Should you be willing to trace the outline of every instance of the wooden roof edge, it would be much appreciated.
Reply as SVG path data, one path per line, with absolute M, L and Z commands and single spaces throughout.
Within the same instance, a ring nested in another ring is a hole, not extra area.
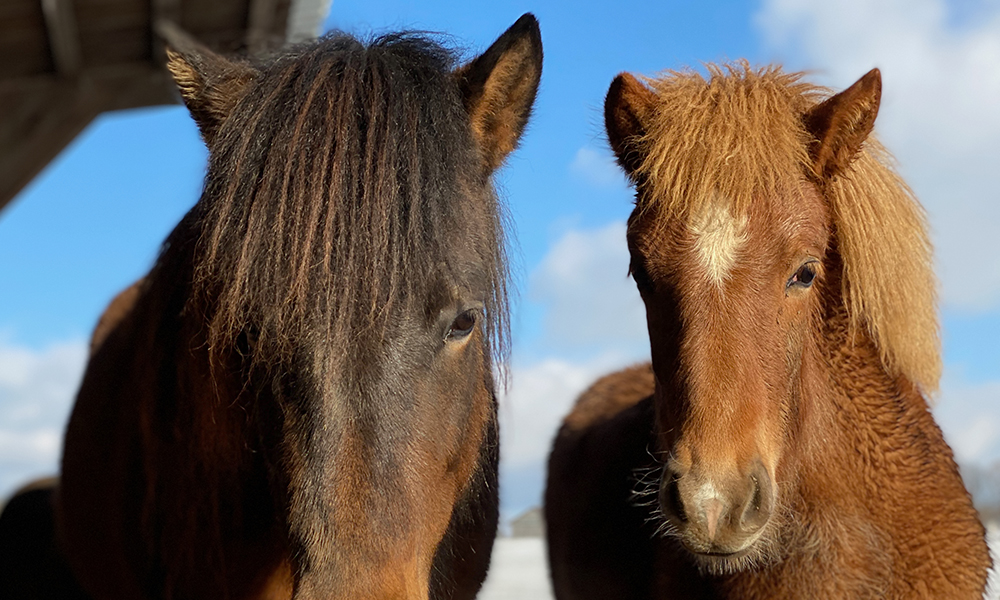
M 163 37 L 174 40 L 186 39 L 198 44 L 196 37 L 177 25 L 181 12 L 181 0 L 152 0 L 154 62 L 124 64 L 105 67 L 81 68 L 79 38 L 72 16 L 70 0 L 42 0 L 57 73 L 0 80 L 0 103 L 18 106 L 19 118 L 10 115 L 13 121 L 0 123 L 0 213 L 94 118 L 103 112 L 130 108 L 177 103 L 179 98 L 163 63 L 165 57 Z M 259 50 L 282 34 L 284 43 L 299 43 L 316 37 L 333 0 L 291 0 L 285 24 L 278 23 L 278 0 L 252 0 L 246 40 L 249 51 Z
M 287 19 L 285 37 L 287 43 L 295 44 L 315 38 L 321 33 L 320 29 L 327 17 L 332 6 L 333 0 L 292 0 L 291 6 Z

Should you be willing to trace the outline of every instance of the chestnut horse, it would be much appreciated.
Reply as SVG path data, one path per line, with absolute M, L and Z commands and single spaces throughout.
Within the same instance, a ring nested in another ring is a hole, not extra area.
M 924 396 L 938 386 L 940 363 L 931 254 L 922 209 L 890 165 L 888 154 L 870 135 L 880 103 L 881 75 L 875 69 L 835 96 L 777 68 L 751 69 L 746 63 L 710 68 L 708 77 L 685 71 L 642 82 L 625 73 L 613 81 L 604 106 L 608 138 L 619 162 L 637 188 L 637 202 L 628 224 L 631 271 L 646 308 L 652 363 L 607 376 L 584 394 L 561 428 L 551 455 L 546 502 L 551 568 L 559 600 L 594 598 L 981 598 L 991 562 L 983 528 Z
M 366 43 L 339 34 L 259 63 L 224 59 L 178 35 L 171 36 L 168 66 L 210 150 L 204 194 L 167 239 L 152 272 L 114 305 L 94 338 L 92 355 L 69 423 L 54 507 L 59 545 L 80 585 L 94 599 L 474 598 L 486 574 L 498 517 L 496 404 L 493 364 L 505 347 L 507 302 L 502 215 L 491 176 L 515 147 L 531 112 L 541 72 L 542 52 L 537 20 L 525 14 L 481 56 L 457 67 L 452 53 L 420 35 L 394 34 Z

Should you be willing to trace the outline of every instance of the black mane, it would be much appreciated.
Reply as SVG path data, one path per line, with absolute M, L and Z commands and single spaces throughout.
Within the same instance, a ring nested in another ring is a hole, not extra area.
M 312 339 L 325 332 L 324 346 L 335 348 L 356 347 L 360 339 L 383 340 L 391 316 L 399 310 L 418 311 L 440 282 L 466 279 L 453 255 L 457 243 L 485 267 L 487 329 L 494 354 L 504 351 L 507 334 L 504 241 L 499 206 L 490 186 L 486 195 L 469 190 L 483 187 L 481 164 L 453 74 L 454 55 L 426 37 L 405 32 L 364 42 L 340 33 L 260 65 L 261 75 L 220 129 L 212 150 L 205 190 L 195 210 L 200 231 L 194 262 L 195 298 L 216 298 L 207 304 L 210 348 L 221 352 L 234 347 L 241 332 L 253 331 L 256 362 L 283 362 L 292 356 L 291 340 Z

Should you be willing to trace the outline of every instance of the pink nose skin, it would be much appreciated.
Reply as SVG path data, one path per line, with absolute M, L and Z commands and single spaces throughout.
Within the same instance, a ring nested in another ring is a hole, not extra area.
M 715 540 L 717 530 L 718 522 L 723 512 L 724 508 L 723 503 L 716 498 L 712 498 L 706 502 L 704 507 L 707 535 L 707 541 L 711 542 Z

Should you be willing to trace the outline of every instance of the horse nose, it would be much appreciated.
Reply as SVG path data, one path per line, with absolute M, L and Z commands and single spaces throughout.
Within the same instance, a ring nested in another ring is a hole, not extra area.
M 692 470 L 682 474 L 667 466 L 660 492 L 660 508 L 691 548 L 698 552 L 728 553 L 742 550 L 767 523 L 773 508 L 773 486 L 766 468 L 758 462 L 746 475 L 724 478 L 699 476 Z
M 739 523 L 742 530 L 749 532 L 756 532 L 764 526 L 770 517 L 773 506 L 774 496 L 771 479 L 767 470 L 759 462 L 749 475 L 752 483 L 752 491 L 745 499 L 741 506 L 740 519 Z
M 703 510 L 705 520 L 705 524 L 707 532 L 707 538 L 710 542 L 715 539 L 718 529 L 718 524 L 720 519 L 725 511 L 725 505 L 717 498 L 712 497 L 706 501 Z

